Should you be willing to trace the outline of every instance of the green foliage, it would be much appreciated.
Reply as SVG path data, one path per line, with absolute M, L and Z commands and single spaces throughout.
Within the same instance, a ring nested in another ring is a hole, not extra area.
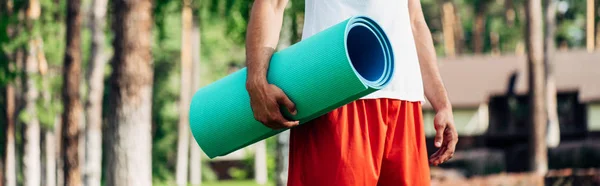
M 205 182 L 201 185 L 206 186 L 260 186 L 253 180 L 233 180 L 231 181 L 210 182 Z M 275 184 L 273 183 L 268 183 L 264 186 L 272 186 Z
M 277 175 L 276 173 L 277 159 L 277 153 L 278 155 L 277 148 L 277 143 L 278 137 L 277 135 L 266 139 L 267 155 L 267 166 L 268 176 L 269 180 L 275 180 Z
M 153 41 L 152 52 L 154 60 L 154 75 L 152 113 L 152 119 L 154 126 L 154 130 L 152 156 L 153 179 L 160 181 L 174 180 L 174 171 L 175 167 L 176 153 L 178 110 L 177 103 L 179 95 L 179 69 L 181 30 L 181 10 L 180 1 L 164 1 L 158 0 L 154 2 L 159 6 L 154 6 L 154 12 L 156 24 L 153 30 L 154 36 Z
M 26 32 L 18 32 L 18 28 L 23 25 L 20 21 L 18 16 L 16 12 L 24 10 L 26 5 L 24 1 L 15 1 L 11 10 L 10 11 L 5 3 L 0 4 L 0 86 L 4 87 L 3 86 L 13 81 L 17 77 L 18 73 L 16 68 L 16 64 L 13 54 L 14 56 L 15 51 L 24 47 L 27 41 L 27 36 Z
M 218 180 L 218 176 L 216 174 L 209 165 L 209 163 L 208 161 L 204 161 L 201 167 L 201 174 L 203 182 L 213 182 Z
M 235 41 L 241 43 L 245 43 L 246 28 L 249 20 L 250 12 L 250 8 L 254 0 L 245 1 L 231 0 L 227 0 L 226 7 L 225 12 L 226 10 L 225 16 L 227 24 L 227 34 Z
M 228 174 L 235 180 L 243 180 L 248 178 L 248 171 L 240 168 L 234 167 L 230 167 L 232 168 L 228 169 Z
M 23 123 L 28 123 L 32 120 L 32 116 L 27 112 L 19 112 L 18 116 L 18 120 Z
M 39 19 L 37 22 L 38 31 L 37 35 L 41 36 L 43 43 L 43 47 L 44 55 L 48 64 L 48 74 L 38 76 L 37 86 L 41 96 L 36 102 L 37 116 L 42 126 L 49 129 L 53 128 L 56 118 L 60 116 L 63 111 L 62 102 L 62 68 L 65 49 L 66 45 L 65 40 L 65 35 L 66 29 L 64 20 L 66 19 L 66 1 L 62 0 L 57 1 L 49 0 L 40 0 L 40 3 L 42 11 Z M 82 53 L 87 53 L 86 50 L 82 50 Z

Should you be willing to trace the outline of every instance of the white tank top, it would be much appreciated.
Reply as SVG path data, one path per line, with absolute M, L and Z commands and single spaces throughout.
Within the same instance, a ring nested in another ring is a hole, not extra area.
M 389 98 L 410 101 L 424 101 L 424 93 L 418 58 L 411 27 L 408 9 L 408 4 L 407 0 L 305 0 L 305 19 L 302 39 L 307 38 L 354 15 L 365 15 L 370 17 L 379 23 L 388 36 L 393 48 L 395 61 L 395 72 L 391 83 L 383 89 L 366 96 L 362 99 L 385 98 Z

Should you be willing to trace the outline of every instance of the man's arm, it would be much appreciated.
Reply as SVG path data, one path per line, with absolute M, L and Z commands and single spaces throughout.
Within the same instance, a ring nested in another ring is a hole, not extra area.
M 282 24 L 284 10 L 287 4 L 288 0 L 256 0 L 253 5 L 247 30 L 246 43 L 247 76 L 246 87 L 250 97 L 251 106 L 256 120 L 271 128 L 276 129 L 296 126 L 300 123 L 297 121 L 289 121 L 283 117 L 279 109 L 279 105 L 284 105 L 292 114 L 296 113 L 295 105 L 285 94 L 281 89 L 267 81 L 267 73 L 271 57 L 273 54 L 277 45 Z
M 440 164 L 452 158 L 458 138 L 453 119 L 452 108 L 450 103 L 437 66 L 437 59 L 430 31 L 425 20 L 421 7 L 420 0 L 408 0 L 409 11 L 411 20 L 411 24 L 421 70 L 425 94 L 436 112 L 434 120 L 434 124 L 436 131 L 435 142 L 435 146 L 439 148 L 430 158 L 430 163 L 434 165 Z

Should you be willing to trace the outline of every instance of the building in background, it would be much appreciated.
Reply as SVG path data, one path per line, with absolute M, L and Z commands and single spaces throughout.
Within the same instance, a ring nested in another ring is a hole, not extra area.
M 530 115 L 529 110 L 527 66 L 525 55 L 505 55 L 503 56 L 464 56 L 451 59 L 440 59 L 440 71 L 449 94 L 453 107 L 455 123 L 460 139 L 457 156 L 445 166 L 452 167 L 466 167 L 465 175 L 486 174 L 507 171 L 524 171 L 526 167 L 527 139 Z M 600 166 L 600 145 L 591 144 L 591 139 L 600 139 L 600 52 L 589 53 L 585 51 L 558 51 L 555 55 L 555 73 L 557 93 L 557 104 L 562 142 L 557 148 L 549 149 L 549 156 L 550 168 L 581 167 Z M 433 123 L 434 113 L 429 103 L 423 105 L 426 134 L 429 142 L 435 134 Z M 428 143 L 430 153 L 435 152 L 433 145 Z

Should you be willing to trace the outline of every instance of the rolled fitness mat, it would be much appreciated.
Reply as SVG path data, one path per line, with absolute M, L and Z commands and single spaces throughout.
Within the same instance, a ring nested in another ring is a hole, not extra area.
M 296 105 L 297 115 L 291 116 L 285 108 L 280 109 L 288 119 L 299 120 L 301 124 L 305 123 L 337 108 L 383 88 L 392 79 L 394 68 L 394 58 L 390 42 L 381 27 L 373 20 L 364 16 L 354 16 L 329 28 L 274 54 L 271 59 L 267 75 L 268 82 L 281 88 Z M 198 90 L 193 97 L 190 108 L 190 127 L 194 137 L 201 148 L 210 158 L 224 155 L 279 133 L 284 130 L 272 130 L 254 119 L 249 97 L 245 87 L 247 72 L 244 68 Z

